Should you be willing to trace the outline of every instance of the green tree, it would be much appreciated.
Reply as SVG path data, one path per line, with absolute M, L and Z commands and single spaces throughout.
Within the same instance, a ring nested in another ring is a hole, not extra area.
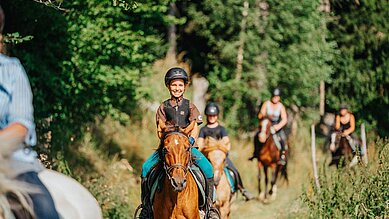
M 141 83 L 141 79 L 149 74 L 151 64 L 158 58 L 164 55 L 167 47 L 162 35 L 166 30 L 161 28 L 169 21 L 166 17 L 168 1 L 147 1 L 137 4 L 136 8 L 127 11 L 122 7 L 115 7 L 110 0 L 98 1 L 94 0 L 65 2 L 60 6 L 65 10 L 56 10 L 33 1 L 27 1 L 15 0 L 4 3 L 7 16 L 6 31 L 10 33 L 18 32 L 23 36 L 33 35 L 33 40 L 16 46 L 10 49 L 11 54 L 21 59 L 31 80 L 34 96 L 35 114 L 40 132 L 39 136 L 48 139 L 42 134 L 51 132 L 50 139 L 52 143 L 54 152 L 65 149 L 71 140 L 82 135 L 84 126 L 98 117 L 102 118 L 108 115 L 118 118 L 124 115 L 138 115 L 138 100 L 144 97 L 147 85 Z M 40 143 L 45 143 L 45 139 L 41 139 Z
M 209 92 L 212 99 L 222 103 L 227 124 L 231 128 L 243 128 L 254 127 L 256 120 L 257 104 L 270 96 L 270 89 L 276 86 L 282 87 L 283 92 L 283 99 L 287 106 L 294 104 L 300 107 L 315 107 L 318 103 L 318 89 L 320 80 L 327 80 L 332 72 L 330 62 L 336 52 L 334 43 L 327 40 L 326 15 L 318 10 L 320 1 L 261 1 L 257 0 L 247 1 L 249 5 L 248 13 L 246 18 L 242 15 L 244 1 L 238 0 L 229 0 L 227 1 L 208 1 L 196 2 L 188 7 L 188 21 L 186 31 L 201 38 L 201 48 L 206 47 L 207 54 L 203 56 L 206 61 L 202 61 L 204 74 L 210 82 Z M 237 57 L 242 36 L 244 38 L 243 69 L 241 76 L 237 72 Z M 246 23 L 243 29 L 244 18 Z
M 333 38 L 337 43 L 340 53 L 335 59 L 333 64 L 335 71 L 329 84 L 327 105 L 333 110 L 336 110 L 341 102 L 345 102 L 349 104 L 352 110 L 360 120 L 364 120 L 371 124 L 371 127 L 377 125 L 378 132 L 383 136 L 388 135 L 389 125 L 389 98 L 388 94 L 389 80 L 388 74 L 389 64 L 389 23 L 386 17 L 389 13 L 389 6 L 388 1 L 384 0 L 362 1 L 337 1 L 333 0 L 331 4 L 334 19 L 328 26 Z

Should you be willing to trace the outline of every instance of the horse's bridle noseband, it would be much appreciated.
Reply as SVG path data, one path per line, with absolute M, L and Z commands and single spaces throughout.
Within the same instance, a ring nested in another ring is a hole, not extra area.
M 165 172 L 172 184 L 173 185 L 172 181 L 172 177 L 170 173 L 172 170 L 176 168 L 181 169 L 184 171 L 184 177 L 186 178 L 187 175 L 189 171 L 189 169 L 192 163 L 192 152 L 191 150 L 192 146 L 189 147 L 189 161 L 186 167 L 184 165 L 180 163 L 172 164 L 169 167 L 166 163 L 166 159 L 165 156 L 167 152 L 164 150 L 164 146 L 163 145 L 162 151 L 163 161 L 163 165 Z M 169 132 L 164 135 L 162 139 L 162 143 L 169 135 L 175 134 L 177 134 L 187 137 L 189 142 L 189 137 L 183 133 L 181 132 L 173 131 L 175 132 Z

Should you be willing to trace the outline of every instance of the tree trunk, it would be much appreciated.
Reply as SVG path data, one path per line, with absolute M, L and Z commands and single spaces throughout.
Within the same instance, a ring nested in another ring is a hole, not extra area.
M 242 20 L 241 23 L 241 28 L 239 44 L 238 52 L 237 56 L 237 60 L 236 75 L 235 79 L 239 81 L 241 79 L 242 69 L 244 54 L 245 33 L 247 22 L 247 20 L 249 5 L 248 1 L 244 1 L 243 7 L 244 6 L 242 14 L 243 14 Z
M 168 36 L 169 48 L 167 54 L 167 56 L 176 55 L 177 51 L 177 44 L 176 39 L 177 41 L 176 29 L 176 25 L 173 23 L 169 25 L 168 30 Z M 177 8 L 175 3 L 170 3 L 169 8 L 169 15 L 175 17 L 177 13 Z
M 320 117 L 322 118 L 324 116 L 325 110 L 325 85 L 324 81 L 320 81 Z
M 194 76 L 196 77 L 192 77 L 193 93 L 193 98 L 192 100 L 193 102 L 197 107 L 200 112 L 200 113 L 204 112 L 205 107 L 206 103 L 206 94 L 208 89 L 209 83 L 204 77 L 198 76 Z

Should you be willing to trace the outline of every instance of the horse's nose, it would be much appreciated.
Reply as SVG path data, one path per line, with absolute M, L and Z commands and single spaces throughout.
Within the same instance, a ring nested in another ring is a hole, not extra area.
M 177 177 L 173 177 L 172 180 L 172 185 L 175 191 L 180 192 L 185 188 L 187 180 L 186 179 L 186 178 Z

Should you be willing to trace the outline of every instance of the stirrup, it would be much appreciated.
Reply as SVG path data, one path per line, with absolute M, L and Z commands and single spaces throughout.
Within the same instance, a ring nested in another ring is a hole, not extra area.
M 152 217 L 151 213 L 147 207 L 145 208 L 146 207 L 142 204 L 140 204 L 136 209 L 134 214 L 133 219 L 152 219 Z M 140 212 L 138 216 L 138 214 L 139 210 Z
M 143 205 L 142 204 L 138 205 L 138 206 L 135 211 L 134 214 L 133 219 L 138 219 L 139 218 L 138 213 L 138 211 L 142 209 L 143 207 Z
M 205 218 L 210 219 L 221 219 L 221 217 L 220 213 L 218 209 L 214 207 L 212 207 L 208 210 L 207 215 L 207 217 Z

